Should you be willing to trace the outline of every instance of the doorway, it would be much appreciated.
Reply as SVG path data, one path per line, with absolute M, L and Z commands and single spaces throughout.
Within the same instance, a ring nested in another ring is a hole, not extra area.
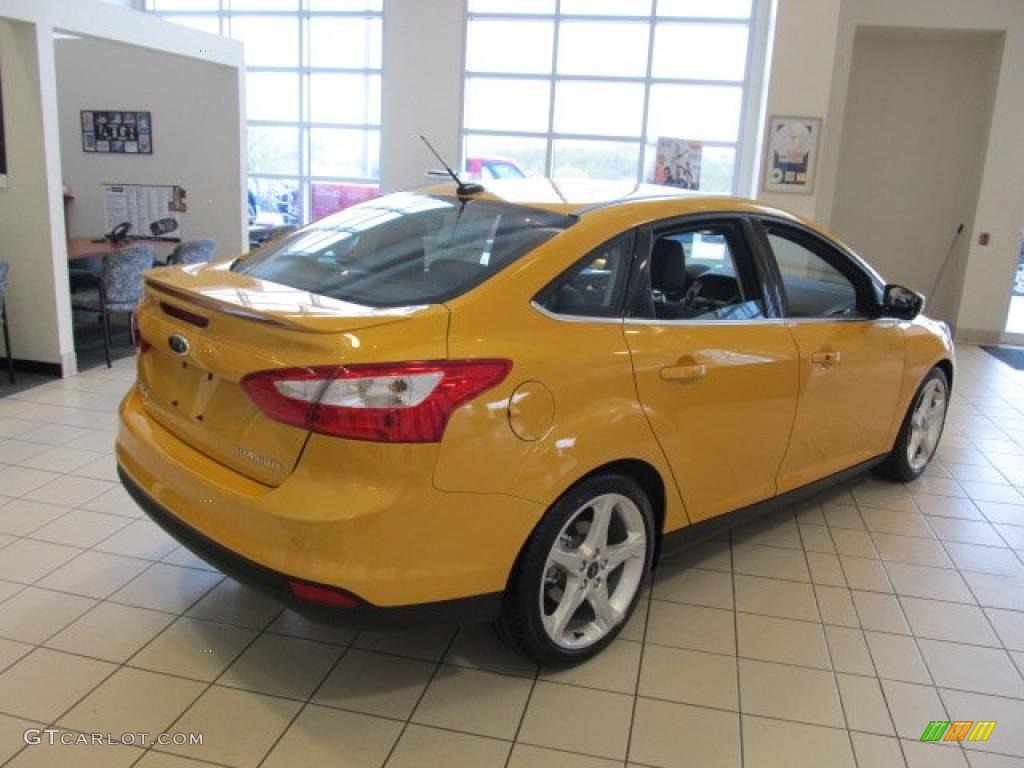
M 1003 47 L 1002 33 L 862 27 L 856 33 L 840 151 L 832 224 L 836 234 L 854 247 L 891 282 L 901 283 L 928 296 L 928 314 L 955 325 L 962 292 L 965 265 L 977 204 Z
M 1006 335 L 1016 337 L 1010 341 L 1024 341 L 1024 231 L 1018 239 L 1018 257 L 1011 287 L 1011 299 L 1005 329 Z

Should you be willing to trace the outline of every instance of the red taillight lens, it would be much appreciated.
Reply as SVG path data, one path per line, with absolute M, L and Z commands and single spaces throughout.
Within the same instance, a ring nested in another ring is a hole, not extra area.
M 340 607 L 350 608 L 357 606 L 357 600 L 350 594 L 342 590 L 324 585 L 316 584 L 288 578 L 288 585 L 292 593 L 298 598 L 307 602 Z
M 130 319 L 131 334 L 137 353 L 141 354 L 150 348 L 150 343 L 144 339 L 139 329 L 136 312 L 132 312 Z
M 509 360 L 464 360 L 319 367 L 258 372 L 245 377 L 241 383 L 255 403 L 269 418 L 325 434 L 370 441 L 419 443 L 440 441 L 451 411 L 463 403 L 497 385 L 507 376 L 512 364 Z

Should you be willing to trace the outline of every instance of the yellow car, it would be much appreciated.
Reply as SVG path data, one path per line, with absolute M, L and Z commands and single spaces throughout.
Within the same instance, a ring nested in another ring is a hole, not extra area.
M 505 637 L 544 663 L 570 663 L 593 655 L 612 640 L 631 614 L 645 576 L 666 549 L 698 540 L 872 466 L 904 482 L 922 473 L 940 439 L 953 376 L 953 350 L 947 326 L 921 316 L 921 296 L 883 281 L 849 249 L 795 217 L 744 200 L 679 193 L 669 188 L 522 181 L 489 182 L 486 191 L 459 194 L 453 185 L 385 196 L 331 216 L 239 259 L 151 271 L 135 318 L 139 380 L 121 405 L 116 454 L 123 483 L 150 516 L 193 551 L 241 581 L 254 584 L 309 617 L 363 626 L 496 620 Z

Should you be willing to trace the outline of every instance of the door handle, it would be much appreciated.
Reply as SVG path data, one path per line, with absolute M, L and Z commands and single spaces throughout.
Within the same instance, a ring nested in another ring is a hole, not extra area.
M 669 382 L 678 382 L 682 383 L 699 380 L 706 375 L 706 365 L 699 363 L 697 364 L 679 365 L 663 367 L 660 373 L 662 379 Z
M 837 364 L 841 361 L 841 356 L 840 352 L 831 350 L 821 350 L 811 354 L 810 359 L 811 363 L 823 367 L 830 367 Z

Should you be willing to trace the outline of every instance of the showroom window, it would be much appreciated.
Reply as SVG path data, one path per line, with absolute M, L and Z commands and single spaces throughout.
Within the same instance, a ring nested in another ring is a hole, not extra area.
M 751 83 L 759 4 L 768 0 L 468 0 L 463 118 L 463 146 L 467 167 L 486 179 L 488 161 L 499 158 L 514 160 L 524 175 L 647 180 L 684 168 L 691 185 L 710 192 L 735 192 L 740 185 L 742 167 L 750 166 L 755 130 L 749 126 L 757 94 Z
M 241 40 L 245 45 L 250 219 L 267 224 L 304 224 L 378 193 L 381 107 L 382 0 L 146 0 L 147 9 L 170 21 Z

